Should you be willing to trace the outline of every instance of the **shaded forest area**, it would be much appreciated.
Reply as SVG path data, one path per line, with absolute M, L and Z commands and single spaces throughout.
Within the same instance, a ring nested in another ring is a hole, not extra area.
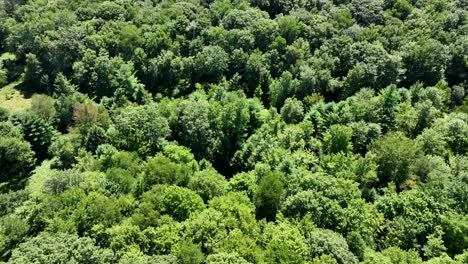
M 468 263 L 468 60 L 468 2 L 462 0 L 114 0 L 3 0 L 0 4 L 0 88 L 0 139 L 0 260 L 9 263 L 232 264 L 261 263 L 354 264 L 464 264 Z

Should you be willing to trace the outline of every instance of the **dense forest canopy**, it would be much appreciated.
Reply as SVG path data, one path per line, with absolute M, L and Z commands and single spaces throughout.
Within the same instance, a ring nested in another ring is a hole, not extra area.
M 4 0 L 0 2 L 0 97 L 0 263 L 91 263 L 242 264 L 247 263 L 370 264 L 464 264 L 468 263 L 468 3 L 463 0 L 60 0 Z

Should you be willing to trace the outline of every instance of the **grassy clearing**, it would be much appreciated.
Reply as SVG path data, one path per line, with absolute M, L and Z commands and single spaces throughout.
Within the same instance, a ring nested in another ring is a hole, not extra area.
M 4 108 L 12 112 L 28 109 L 31 105 L 31 99 L 24 96 L 17 88 L 21 81 L 18 81 L 7 85 L 0 89 L 0 107 Z

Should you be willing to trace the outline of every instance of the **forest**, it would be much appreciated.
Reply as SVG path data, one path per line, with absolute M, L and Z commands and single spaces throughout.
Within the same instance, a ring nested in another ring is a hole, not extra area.
M 0 5 L 0 195 L 0 263 L 27 264 L 82 264 L 112 263 L 121 264 L 303 264 L 468 264 L 468 23 L 468 2 L 464 0 L 1 0 Z

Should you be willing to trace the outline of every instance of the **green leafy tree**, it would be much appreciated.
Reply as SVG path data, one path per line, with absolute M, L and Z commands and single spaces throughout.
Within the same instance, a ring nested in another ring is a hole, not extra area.
M 281 109 L 281 115 L 283 119 L 285 122 L 294 124 L 299 122 L 302 121 L 304 114 L 304 108 L 302 102 L 294 98 L 287 98 L 284 103 L 283 107 Z
M 352 134 L 352 129 L 346 126 L 340 125 L 333 125 L 324 135 L 324 149 L 327 153 L 334 154 L 341 152 L 346 153 L 351 152 L 353 147 L 351 142 Z
M 132 151 L 137 151 L 143 154 L 149 154 L 154 153 L 161 148 L 164 139 L 170 135 L 170 129 L 167 119 L 161 115 L 156 105 L 150 104 L 152 105 L 136 106 L 131 106 L 126 108 L 118 115 L 114 118 L 114 128 L 115 128 L 110 136 L 112 141 L 116 142 L 116 145 L 124 149 Z
M 54 107 L 54 100 L 50 97 L 46 95 L 42 95 L 36 94 L 32 96 L 31 109 L 32 111 L 36 113 L 42 118 L 50 123 L 52 122 L 55 117 L 56 111 Z
M 384 19 L 383 12 L 383 1 L 358 0 L 354 0 L 350 2 L 352 14 L 358 22 L 364 25 L 374 24 L 378 24 L 382 23 Z
M 392 8 L 392 14 L 397 17 L 401 19 L 401 20 L 405 20 L 412 11 L 413 10 L 413 6 L 408 1 L 404 0 L 399 0 L 397 1 L 396 1 Z
M 209 150 L 212 148 L 215 140 L 214 132 L 211 128 L 211 124 L 210 119 L 214 113 L 210 111 L 211 109 L 210 104 L 204 98 L 199 100 L 189 100 L 185 101 L 180 104 L 180 112 L 177 131 L 181 144 L 191 149 L 197 158 L 208 157 Z
M 305 238 L 306 244 L 309 249 L 309 254 L 310 258 L 314 258 L 319 257 L 323 255 L 327 255 L 331 256 L 339 263 L 357 263 L 357 258 L 349 251 L 347 242 L 343 237 L 333 231 L 318 229 L 305 234 Z
M 8 258 L 12 251 L 18 244 L 22 242 L 29 231 L 29 226 L 27 222 L 17 216 L 13 215 L 8 215 L 0 218 L 0 223 L 2 227 L 0 229 L 0 244 L 2 247 L 0 251 L 0 255 L 3 259 Z
M 177 244 L 173 250 L 175 255 L 178 257 L 178 263 L 187 264 L 198 264 L 203 263 L 203 262 L 205 258 L 201 250 L 201 249 L 200 245 L 195 244 L 192 242 L 188 240 L 184 240 Z
M 379 117 L 382 123 L 382 127 L 385 131 L 394 130 L 396 123 L 396 117 L 399 105 L 401 98 L 395 85 L 390 85 L 390 86 L 382 90 L 379 97 L 379 103 L 381 104 L 380 108 Z
M 21 244 L 13 251 L 9 262 L 14 263 L 32 263 L 36 262 L 41 263 L 60 263 L 73 261 L 79 263 L 106 263 L 114 261 L 114 256 L 111 250 L 102 248 L 95 246 L 95 242 L 93 239 L 86 237 L 81 238 L 75 235 L 65 234 L 56 235 L 47 233 L 42 233 L 37 236 Z
M 195 56 L 195 61 L 194 65 L 197 76 L 196 80 L 201 81 L 216 81 L 220 79 L 220 78 L 227 69 L 228 65 L 228 55 L 221 47 L 217 46 L 207 46 L 202 49 L 202 51 Z
M 32 148 L 36 154 L 36 158 L 39 160 L 45 160 L 48 156 L 48 149 L 52 142 L 55 133 L 56 133 L 52 126 L 45 120 L 33 112 L 20 112 L 15 115 L 12 118 L 15 124 L 17 124 L 22 130 L 25 139 L 31 144 Z
M 172 184 L 184 186 L 188 183 L 190 177 L 192 172 L 192 168 L 184 164 L 174 162 L 169 158 L 159 153 L 154 157 L 148 159 L 144 165 L 142 170 L 143 174 L 140 185 L 140 188 L 144 191 L 148 190 L 152 185 L 157 184 Z
M 274 172 L 270 172 L 263 176 L 260 180 L 257 190 L 256 190 L 254 199 L 257 209 L 256 213 L 258 218 L 261 219 L 265 218 L 270 221 L 276 219 L 276 213 L 278 210 L 282 199 L 284 194 L 284 185 L 282 175 L 278 173 Z
M 3 169 L 0 174 L 1 175 L 0 180 L 1 182 L 16 181 L 20 181 L 27 177 L 29 173 L 33 167 L 35 163 L 34 153 L 30 144 L 22 139 L 18 137 L 0 137 L 0 164 Z
M 415 142 L 409 139 L 400 133 L 391 133 L 372 143 L 371 150 L 376 156 L 376 161 L 378 165 L 378 173 L 381 183 L 385 184 L 392 181 L 399 187 L 411 176 L 411 167 L 418 155 L 419 150 Z
M 221 241 L 226 237 L 227 233 L 225 222 L 222 213 L 212 208 L 209 208 L 204 210 L 191 215 L 191 216 L 186 223 L 185 230 L 182 236 L 188 239 L 192 239 L 194 243 L 198 243 L 201 245 L 201 249 L 204 254 L 210 254 L 214 253 L 216 248 L 220 245 Z
M 149 206 L 163 214 L 167 214 L 173 217 L 175 220 L 182 221 L 188 218 L 191 214 L 202 210 L 204 207 L 203 201 L 199 195 L 193 191 L 182 187 L 163 185 L 155 185 L 153 189 L 143 194 L 142 199 L 144 206 Z
M 443 72 L 445 69 L 448 58 L 448 52 L 446 47 L 438 41 L 433 39 L 429 39 L 411 43 L 403 50 L 407 51 L 403 55 L 403 62 L 406 68 L 405 79 L 403 82 L 406 85 L 411 85 L 418 81 L 422 82 L 427 85 L 434 85 L 442 78 Z
M 218 173 L 214 170 L 201 170 L 203 171 L 196 172 L 190 179 L 188 184 L 188 188 L 198 193 L 203 199 L 206 202 L 217 196 L 223 195 L 227 191 L 228 187 L 228 183 L 223 176 Z
M 26 55 L 26 64 L 24 73 L 23 78 L 23 84 L 26 90 L 30 91 L 46 93 L 47 92 L 47 88 L 49 84 L 48 76 L 44 74 L 44 71 L 40 62 L 35 54 L 31 53 Z
M 468 239 L 466 231 L 468 227 L 466 220 L 467 216 L 466 215 L 452 214 L 448 214 L 443 216 L 442 220 L 443 236 L 444 245 L 440 245 L 439 250 L 445 246 L 447 247 L 447 253 L 452 255 L 461 254 L 467 250 L 468 246 Z
M 206 263 L 213 264 L 244 264 L 251 263 L 246 260 L 238 255 L 239 254 L 231 253 L 216 253 L 218 254 L 213 254 L 208 256 L 206 260 Z
M 266 224 L 264 232 L 265 236 L 264 237 L 266 261 L 272 263 L 303 263 L 307 254 L 307 247 L 304 240 L 304 237 L 296 227 L 286 222 L 281 222 L 276 225 L 270 223 Z

